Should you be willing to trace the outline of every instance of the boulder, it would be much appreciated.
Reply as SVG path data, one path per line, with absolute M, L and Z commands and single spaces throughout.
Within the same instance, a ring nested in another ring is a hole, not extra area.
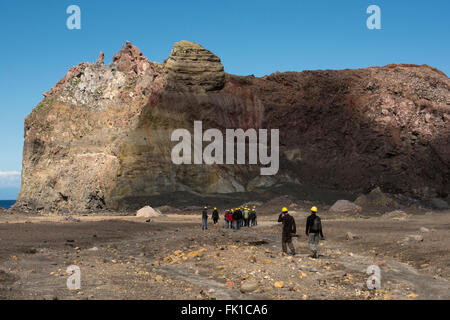
M 161 216 L 161 212 L 158 211 L 149 206 L 146 206 L 137 211 L 136 217 L 152 218 Z
M 392 219 L 398 219 L 403 220 L 407 218 L 409 216 L 403 211 L 399 210 L 395 210 L 387 213 L 382 216 L 382 217 Z
M 429 200 L 429 204 L 435 209 L 442 210 L 450 209 L 450 205 L 444 200 L 439 198 L 431 198 L 433 199 Z
M 329 210 L 330 212 L 335 213 L 359 213 L 363 210 L 362 209 L 361 207 L 347 200 L 339 200 L 334 203 L 334 204 Z
M 383 193 L 379 187 L 373 189 L 369 194 L 365 195 L 361 195 L 356 199 L 354 203 L 362 207 L 375 207 L 379 208 L 381 207 L 396 208 L 399 206 L 398 205 L 395 200 L 394 200 L 384 193 Z

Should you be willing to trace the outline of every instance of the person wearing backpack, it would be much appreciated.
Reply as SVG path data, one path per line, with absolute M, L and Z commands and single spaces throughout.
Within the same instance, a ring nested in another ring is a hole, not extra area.
M 212 213 L 212 218 L 214 226 L 216 226 L 218 222 L 219 218 L 219 214 L 217 208 L 215 207 Z
M 256 213 L 254 208 L 253 210 L 252 208 L 252 210 L 249 215 L 249 225 L 253 227 L 254 226 L 255 226 Z
M 252 212 L 254 212 L 254 219 L 252 219 L 252 224 L 253 226 L 257 226 L 257 217 L 256 206 L 253 206 Z
M 311 215 L 307 217 L 306 228 L 306 237 L 309 238 L 309 247 L 312 253 L 312 258 L 319 258 L 318 250 L 319 248 L 319 234 L 322 240 L 324 240 L 322 229 L 321 219 L 317 214 L 317 207 L 313 206 L 311 209 Z
M 242 212 L 240 208 L 237 208 L 236 213 L 236 222 L 237 230 L 240 230 L 241 227 L 243 222 L 243 216 Z
M 296 226 L 294 217 L 288 214 L 288 210 L 285 206 L 282 210 L 281 214 L 279 215 L 278 222 L 282 222 L 282 250 L 284 254 L 287 254 L 287 247 L 288 245 L 291 252 L 291 255 L 295 255 L 295 248 L 292 242 L 292 237 L 297 235 L 296 234 Z

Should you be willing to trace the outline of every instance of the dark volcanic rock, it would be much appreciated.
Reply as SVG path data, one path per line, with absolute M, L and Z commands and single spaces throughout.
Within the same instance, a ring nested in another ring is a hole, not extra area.
M 450 81 L 445 74 L 428 66 L 400 65 L 353 70 L 288 72 L 274 74 L 260 78 L 225 75 L 219 57 L 195 43 L 183 41 L 176 44 L 168 60 L 163 64 L 148 61 L 138 49 L 128 42 L 114 57 L 111 65 L 83 63 L 75 67 L 45 95 L 44 99 L 25 120 L 25 136 L 22 183 L 19 199 L 33 209 L 80 211 L 96 211 L 106 209 L 136 209 L 149 203 L 156 206 L 169 203 L 175 194 L 205 194 L 243 192 L 276 187 L 286 183 L 365 193 L 379 186 L 381 191 L 430 198 L 447 196 L 450 192 Z M 194 120 L 203 120 L 203 129 L 263 128 L 280 130 L 280 170 L 274 177 L 260 177 L 260 165 L 174 165 L 171 161 L 171 133 L 178 128 L 192 129 Z

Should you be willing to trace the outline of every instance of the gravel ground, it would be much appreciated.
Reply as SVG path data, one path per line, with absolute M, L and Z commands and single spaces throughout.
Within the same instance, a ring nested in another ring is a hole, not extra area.
M 300 237 L 294 240 L 297 252 L 294 257 L 281 255 L 281 227 L 276 221 L 277 215 L 262 216 L 257 227 L 234 230 L 225 229 L 222 221 L 218 228 L 210 225 L 208 230 L 201 231 L 200 215 L 167 214 L 150 220 L 128 216 L 73 216 L 69 219 L 59 216 L 40 217 L 15 215 L 0 215 L 0 299 L 270 299 L 450 299 L 450 211 L 413 214 L 404 220 L 379 217 L 350 218 L 322 216 L 326 240 L 321 242 L 321 258 L 310 259 L 306 239 L 303 235 L 307 212 L 292 212 L 296 220 Z M 81 290 L 68 290 L 66 283 L 69 276 L 65 271 L 69 265 L 78 265 L 81 271 Z M 381 289 L 368 290 L 366 268 L 371 265 L 378 265 L 381 270 Z M 424 241 L 404 240 L 408 235 L 421 235 Z M 357 238 L 347 241 L 346 232 L 352 232 Z

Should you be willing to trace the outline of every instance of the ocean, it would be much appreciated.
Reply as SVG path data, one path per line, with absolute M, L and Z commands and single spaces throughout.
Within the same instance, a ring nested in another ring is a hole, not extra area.
M 13 205 L 14 205 L 16 201 L 14 200 L 0 200 L 0 207 L 2 207 L 6 209 L 8 209 Z

